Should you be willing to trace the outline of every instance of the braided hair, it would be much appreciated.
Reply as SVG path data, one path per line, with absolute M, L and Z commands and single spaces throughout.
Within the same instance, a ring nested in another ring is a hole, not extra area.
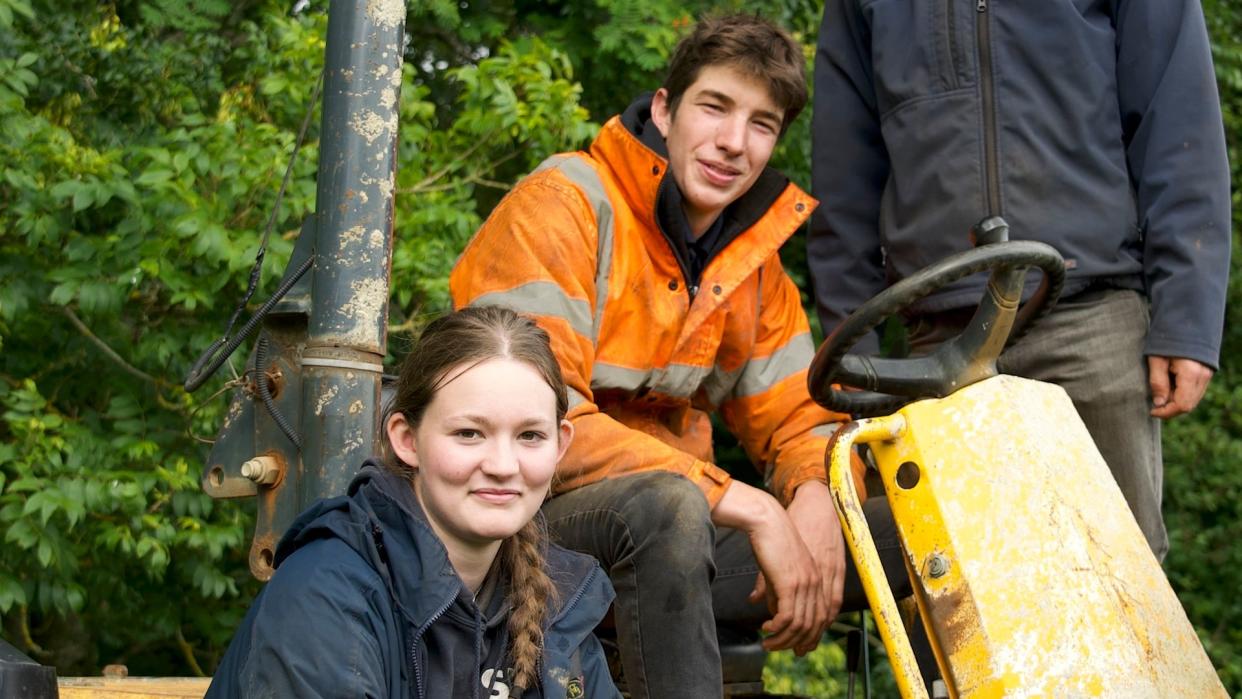
M 562 420 L 568 409 L 568 393 L 547 333 L 530 319 L 505 308 L 486 306 L 469 306 L 433 321 L 423 331 L 414 350 L 407 355 L 401 366 L 394 399 L 385 412 L 385 424 L 389 416 L 401 413 L 411 425 L 417 425 L 451 369 L 466 364 L 473 366 L 495 358 L 507 358 L 526 363 L 536 370 L 553 390 L 556 398 L 556 420 Z M 510 608 L 508 632 L 513 684 L 520 691 L 532 687 L 538 680 L 538 663 L 542 654 L 545 617 L 556 592 L 544 566 L 548 539 L 543 516 L 539 513 L 517 532 L 501 542 L 498 558 L 509 579 L 507 602 Z M 413 481 L 418 471 L 397 459 L 390 444 L 386 444 L 385 460 L 387 467 Z

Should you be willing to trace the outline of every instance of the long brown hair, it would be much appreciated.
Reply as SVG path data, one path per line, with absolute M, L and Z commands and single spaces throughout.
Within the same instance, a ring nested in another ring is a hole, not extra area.
M 415 428 L 451 369 L 466 364 L 475 365 L 494 358 L 507 358 L 526 363 L 535 369 L 553 390 L 556 397 L 556 419 L 558 424 L 568 411 L 568 395 L 559 366 L 551 349 L 549 335 L 530 319 L 502 307 L 470 306 L 437 319 L 425 328 L 416 345 L 402 363 L 395 396 L 385 412 L 384 424 L 392 414 L 401 413 Z M 508 622 L 513 671 L 513 684 L 520 689 L 529 689 L 537 679 L 538 661 L 541 657 L 545 616 L 556 590 L 545 570 L 544 556 L 548 541 L 543 516 L 538 514 L 519 531 L 502 542 L 498 556 L 509 577 L 508 603 L 511 607 Z M 412 480 L 417 471 L 397 458 L 387 443 L 386 463 L 390 468 Z

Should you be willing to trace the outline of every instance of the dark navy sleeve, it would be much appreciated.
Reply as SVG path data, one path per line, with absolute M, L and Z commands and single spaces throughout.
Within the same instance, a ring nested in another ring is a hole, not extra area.
M 826 0 L 815 60 L 812 135 L 812 194 L 820 203 L 812 218 L 807 243 L 807 255 L 817 309 L 824 333 L 829 334 L 856 308 L 884 288 L 885 279 L 878 226 L 881 196 L 891 168 L 880 128 L 870 61 L 870 41 L 867 29 L 854 0 Z M 868 354 L 878 352 L 878 338 L 873 334 L 859 344 L 856 351 Z
M 1128 161 L 1144 243 L 1144 278 L 1152 306 L 1152 321 L 1145 351 L 1150 355 L 1190 358 L 1218 368 L 1231 243 L 1230 188 L 1221 111 L 1203 13 L 1198 0 L 1117 0 L 1115 10 L 1118 94 Z
M 388 684 L 389 668 L 385 668 L 385 645 L 390 639 L 381 580 L 354 551 L 336 540 L 324 540 L 302 549 L 285 561 L 255 601 L 221 662 L 207 697 L 381 698 L 389 696 Z

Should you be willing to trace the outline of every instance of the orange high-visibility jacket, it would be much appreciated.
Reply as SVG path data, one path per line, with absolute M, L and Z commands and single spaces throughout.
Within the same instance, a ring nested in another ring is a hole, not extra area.
M 807 369 L 815 351 L 797 288 L 782 268 L 777 250 L 806 219 L 817 202 L 790 183 L 761 217 L 708 262 L 693 301 L 675 254 L 657 224 L 654 208 L 667 161 L 644 145 L 614 116 L 603 128 L 589 151 L 552 156 L 502 200 L 461 255 L 449 280 L 454 305 L 501 305 L 531 315 L 549 332 L 568 387 L 575 437 L 558 470 L 557 493 L 604 479 L 659 469 L 682 474 L 699 485 L 713 508 L 731 482 L 731 476 L 714 464 L 709 413 L 717 409 L 783 504 L 791 501 L 795 487 L 812 479 L 826 482 L 824 459 L 828 439 L 845 416 L 826 411 L 812 402 L 807 389 Z

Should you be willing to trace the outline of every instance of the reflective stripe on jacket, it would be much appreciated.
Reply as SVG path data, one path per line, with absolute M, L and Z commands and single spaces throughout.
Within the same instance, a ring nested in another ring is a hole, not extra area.
M 764 470 L 772 492 L 786 504 L 800 483 L 825 479 L 824 456 L 828 440 L 842 417 L 812 403 L 805 383 L 814 348 L 798 290 L 781 266 L 777 250 L 808 217 L 817 202 L 790 184 L 758 220 L 708 262 L 693 298 L 673 251 L 657 224 L 654 204 L 668 162 L 642 143 L 615 116 L 604 127 L 589 151 L 553 156 L 515 187 L 497 207 L 462 254 L 449 280 L 454 306 L 496 304 L 533 315 L 550 334 L 568 386 L 575 438 L 559 469 L 558 493 L 606 478 L 653 470 L 673 470 L 698 484 L 713 507 L 732 480 L 714 464 L 709 413 L 718 410 L 757 467 Z

